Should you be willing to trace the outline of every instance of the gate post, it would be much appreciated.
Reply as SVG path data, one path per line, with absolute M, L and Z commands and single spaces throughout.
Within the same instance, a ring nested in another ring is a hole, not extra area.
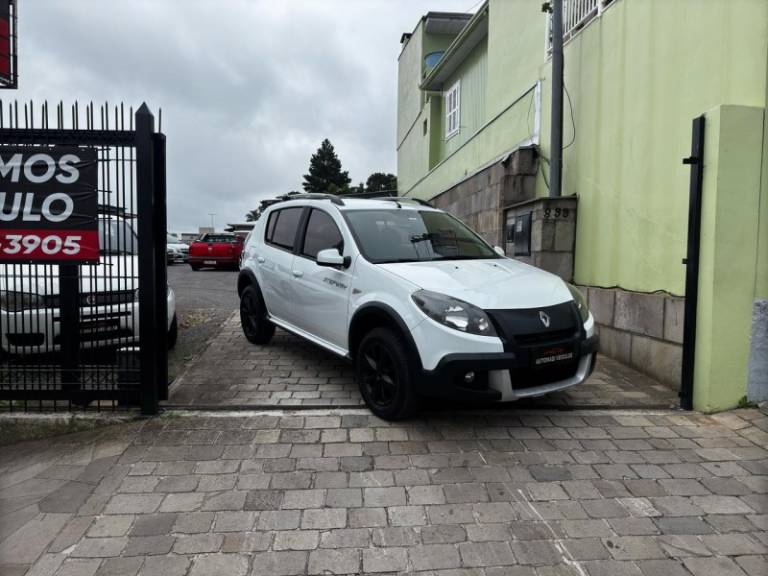
M 78 264 L 61 264 L 59 268 L 59 279 L 60 333 L 62 364 L 61 369 L 62 390 L 72 392 L 80 389 L 79 369 L 80 347 L 80 307 L 79 284 L 80 275 Z
M 165 160 L 166 144 L 165 135 L 157 132 L 153 135 L 154 171 L 154 184 L 153 188 L 154 202 L 154 251 L 156 275 L 156 334 L 160 335 L 167 334 L 168 298 L 166 238 L 167 234 L 166 179 L 166 164 Z M 168 341 L 165 337 L 158 345 L 156 349 L 157 375 L 157 393 L 160 400 L 168 400 Z
M 682 262 L 686 266 L 685 289 L 685 301 L 681 381 L 681 387 L 679 393 L 681 409 L 693 410 L 694 369 L 696 344 L 696 326 L 698 306 L 699 274 L 702 190 L 703 182 L 705 117 L 701 115 L 693 120 L 692 135 L 691 156 L 683 160 L 683 164 L 691 166 L 689 190 L 689 205 L 686 258 Z
M 153 415 L 158 413 L 158 396 L 157 349 L 158 345 L 157 322 L 157 291 L 158 283 L 155 253 L 155 205 L 154 144 L 153 140 L 154 126 L 154 117 L 144 102 L 135 114 L 136 161 L 139 261 L 139 317 L 140 371 L 140 403 L 142 415 Z M 165 345 L 164 338 L 161 345 Z

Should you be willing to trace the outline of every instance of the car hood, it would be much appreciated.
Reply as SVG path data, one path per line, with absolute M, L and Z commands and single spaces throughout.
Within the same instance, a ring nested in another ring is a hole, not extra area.
M 439 261 L 381 264 L 381 267 L 420 288 L 448 295 L 462 300 L 484 309 L 499 309 L 543 307 L 572 300 L 571 294 L 565 283 L 560 277 L 542 270 L 508 258 L 498 259 Z
M 98 264 L 80 266 L 80 288 L 82 293 L 107 292 L 138 289 L 138 255 L 116 255 L 114 256 L 102 256 Z M 55 265 L 12 264 L 14 265 L 0 265 L 0 290 L 19 291 L 40 295 L 55 295 L 59 293 L 59 267 Z
M 180 250 L 189 249 L 188 245 L 181 243 L 167 243 L 166 245 L 168 249 Z

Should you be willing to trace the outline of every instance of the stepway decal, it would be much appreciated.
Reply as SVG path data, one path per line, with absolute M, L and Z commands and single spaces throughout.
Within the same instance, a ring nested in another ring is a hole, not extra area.
M 97 158 L 95 150 L 65 147 L 45 148 L 17 147 L 1 147 L 0 152 L 0 262 L 96 262 L 99 258 L 99 248 L 97 184 Z

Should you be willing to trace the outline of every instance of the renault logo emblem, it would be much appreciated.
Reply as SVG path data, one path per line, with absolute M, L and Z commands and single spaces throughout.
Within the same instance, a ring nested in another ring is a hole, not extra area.
M 548 314 L 547 314 L 543 311 L 539 311 L 539 317 L 543 325 L 547 328 L 550 326 L 551 320 Z

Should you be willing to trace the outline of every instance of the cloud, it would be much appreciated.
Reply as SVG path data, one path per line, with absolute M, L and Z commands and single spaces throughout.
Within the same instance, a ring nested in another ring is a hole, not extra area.
M 215 212 L 217 226 L 241 220 L 263 198 L 299 188 L 310 157 L 324 137 L 330 139 L 355 184 L 376 171 L 396 172 L 395 134 L 397 61 L 400 33 L 411 30 L 426 11 L 463 11 L 478 7 L 468 0 L 70 0 L 36 0 L 23 3 L 19 21 L 19 93 L 2 93 L 0 97 L 52 101 L 139 104 L 145 100 L 153 111 L 162 108 L 163 131 L 167 134 L 169 230 L 188 231 L 210 222 L 209 212 Z

